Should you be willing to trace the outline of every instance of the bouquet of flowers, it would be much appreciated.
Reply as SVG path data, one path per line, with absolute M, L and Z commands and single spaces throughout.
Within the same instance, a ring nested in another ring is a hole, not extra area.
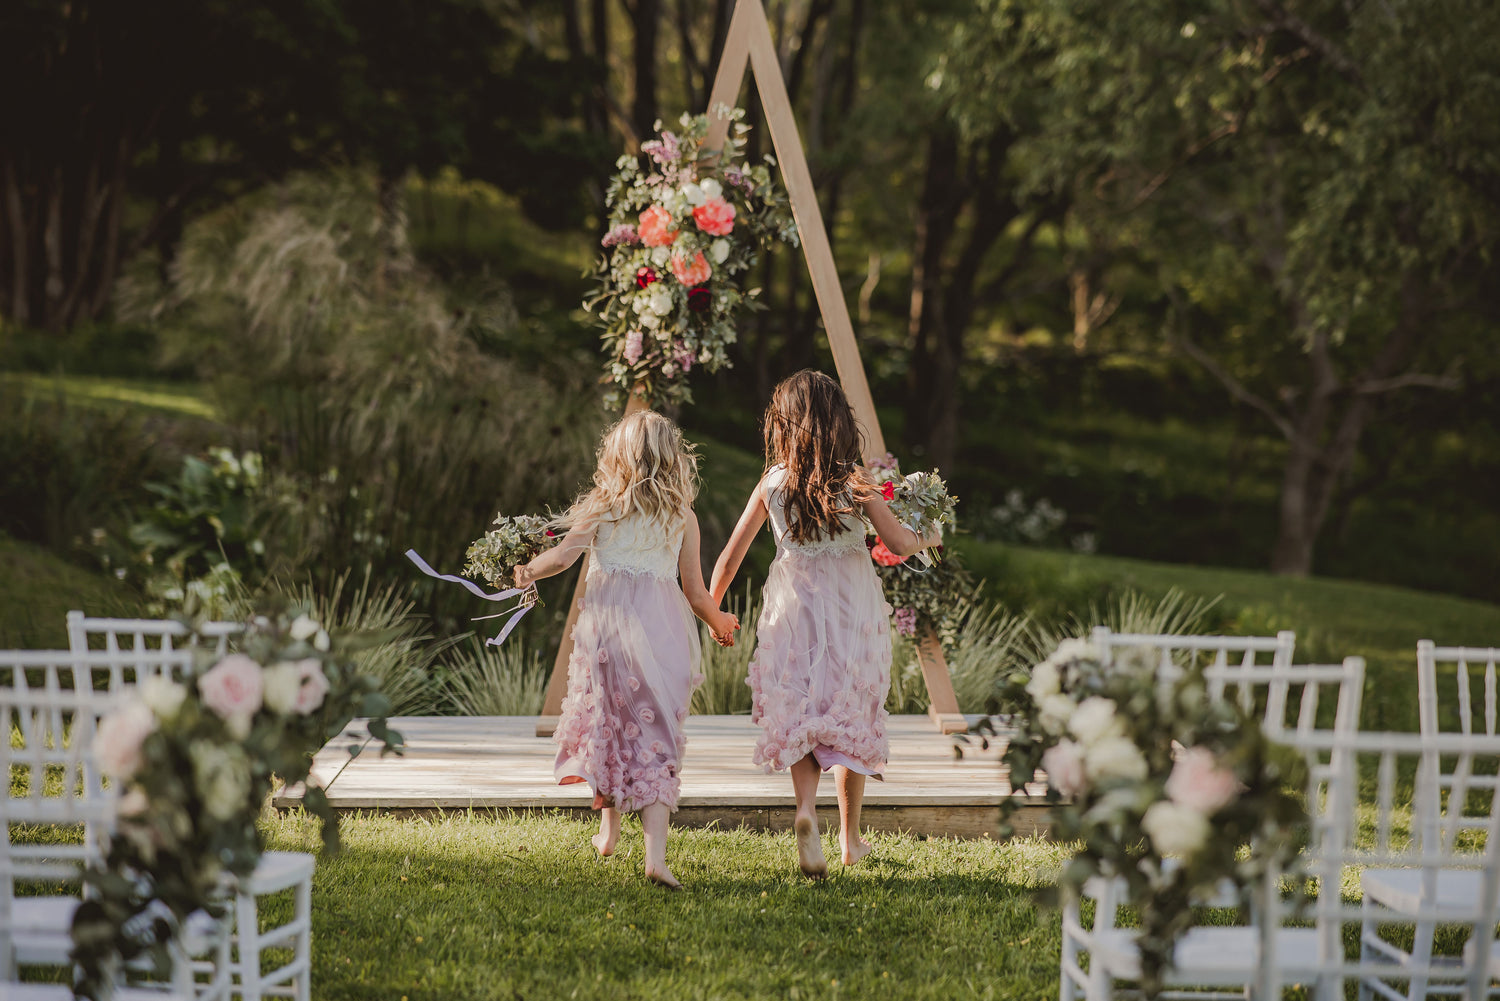
M 514 587 L 514 572 L 516 567 L 528 563 L 550 547 L 557 541 L 555 532 L 548 528 L 549 520 L 546 516 L 532 515 L 506 516 L 498 514 L 493 523 L 499 527 L 488 531 L 467 548 L 464 574 L 481 577 L 492 586 L 502 590 Z
M 1177 938 L 1193 923 L 1192 907 L 1212 898 L 1227 879 L 1244 904 L 1271 851 L 1286 861 L 1295 853 L 1292 831 L 1307 822 L 1306 809 L 1294 792 L 1303 760 L 1293 751 L 1266 739 L 1258 719 L 1232 699 L 1211 699 L 1200 668 L 1167 685 L 1157 676 L 1158 661 L 1137 651 L 1120 654 L 1108 665 L 1097 648 L 1084 640 L 1066 640 L 1029 674 L 1011 677 L 1002 701 L 1022 711 L 1005 756 L 1015 788 L 1022 786 L 1040 768 L 1046 772 L 1053 838 L 1083 845 L 1065 867 L 1059 884 L 1077 888 L 1094 875 L 1124 880 L 1139 912 L 1143 994 L 1156 996 Z M 1019 806 L 1009 797 L 1002 806 L 1003 819 Z M 1249 842 L 1255 850 L 1242 859 L 1238 849 Z
M 94 741 L 99 768 L 122 793 L 117 810 L 117 828 L 104 859 L 84 875 L 90 890 L 72 922 L 78 995 L 98 999 L 109 997 L 125 963 L 147 957 L 161 976 L 170 968 L 173 931 L 193 927 L 189 919 L 205 911 L 212 919 L 227 920 L 234 879 L 251 875 L 264 849 L 256 822 L 276 778 L 289 785 L 308 781 L 313 755 L 357 717 L 368 717 L 367 732 L 388 751 L 399 751 L 403 739 L 385 723 L 390 704 L 375 679 L 358 669 L 358 654 L 382 642 L 379 636 L 340 635 L 314 620 L 305 607 L 290 606 L 255 617 L 234 640 L 234 651 L 215 655 L 216 638 L 201 634 L 201 624 L 183 620 L 195 636 L 195 667 L 184 676 L 145 678 L 119 707 L 101 719 Z M 306 810 L 321 819 L 325 850 L 338 847 L 338 819 L 321 787 L 308 783 L 303 800 Z
M 870 471 L 896 519 L 920 536 L 927 536 L 940 527 L 950 531 L 956 528 L 955 507 L 958 501 L 948 493 L 945 482 L 935 471 L 911 473 L 903 476 L 894 456 L 887 452 L 885 457 L 872 463 Z M 923 551 L 916 555 L 925 565 L 930 566 L 941 558 L 942 551 L 940 546 L 935 552 Z M 879 562 L 889 559 L 892 565 L 903 561 L 882 544 L 876 546 L 885 552 L 874 557 Z
M 583 303 L 602 323 L 610 404 L 617 407 L 638 385 L 646 403 L 691 401 L 686 375 L 696 363 L 711 372 L 730 364 L 726 348 L 736 340 L 735 319 L 740 309 L 753 305 L 758 289 L 743 290 L 740 278 L 758 262 L 759 253 L 777 241 L 795 245 L 798 239 L 788 200 L 771 175 L 772 158 L 751 166 L 740 158 L 745 132 L 742 109 L 721 109 L 735 123 L 724 149 L 704 149 L 709 126 L 708 115 L 681 117 L 681 132 L 664 131 L 657 122 L 658 138 L 641 144 L 649 165 L 643 170 L 637 156 L 622 156 L 607 192 L 610 226 L 601 243 L 606 252 L 596 268 L 597 291 Z
M 955 560 L 942 560 L 942 547 L 920 553 L 919 560 L 929 568 L 922 572 L 900 569 L 907 560 L 893 553 L 878 537 L 873 527 L 867 525 L 867 542 L 887 599 L 893 610 L 893 626 L 900 635 L 914 637 L 921 626 L 933 629 L 945 646 L 951 646 L 956 639 L 960 615 L 973 589 L 973 581 Z M 873 478 L 898 521 L 921 535 L 930 534 L 939 524 L 954 529 L 956 499 L 948 495 L 945 484 L 936 473 L 922 472 L 902 476 L 897 460 L 889 453 L 869 466 Z

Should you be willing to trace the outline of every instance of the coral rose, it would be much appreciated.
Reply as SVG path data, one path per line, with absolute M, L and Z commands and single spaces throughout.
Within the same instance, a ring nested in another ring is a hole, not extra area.
M 693 209 L 693 218 L 699 229 L 713 236 L 725 236 L 732 232 L 735 218 L 735 208 L 721 197 L 710 197 Z
M 883 566 L 894 566 L 904 562 L 905 558 L 897 555 L 890 550 L 883 541 L 878 541 L 871 550 L 871 556 L 874 561 Z
M 638 232 L 641 242 L 648 247 L 663 247 L 671 245 L 677 239 L 678 231 L 671 229 L 672 217 L 666 209 L 660 206 L 651 206 L 640 214 Z
M 712 273 L 712 268 L 703 254 L 700 250 L 694 256 L 691 262 L 687 262 L 682 254 L 674 255 L 671 260 L 671 269 L 675 277 L 685 286 L 690 288 L 699 285 L 708 280 Z

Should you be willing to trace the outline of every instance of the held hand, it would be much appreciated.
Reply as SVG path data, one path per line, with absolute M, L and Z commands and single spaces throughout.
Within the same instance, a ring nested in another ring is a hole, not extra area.
M 723 647 L 734 647 L 734 632 L 739 629 L 739 622 L 736 616 L 726 613 L 720 613 L 716 624 L 710 627 L 711 634 L 716 642 Z

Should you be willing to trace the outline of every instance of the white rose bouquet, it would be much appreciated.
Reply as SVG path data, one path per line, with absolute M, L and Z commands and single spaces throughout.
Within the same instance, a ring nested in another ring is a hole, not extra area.
M 1265 739 L 1258 717 L 1228 700 L 1210 699 L 1199 668 L 1170 685 L 1159 684 L 1156 659 L 1126 650 L 1107 663 L 1099 650 L 1084 640 L 1067 640 L 1028 674 L 1012 677 L 1001 701 L 1020 715 L 1005 756 L 1015 789 L 1031 780 L 1039 768 L 1046 774 L 1053 837 L 1085 845 L 1065 867 L 1060 884 L 1076 888 L 1096 873 L 1124 880 L 1140 910 L 1143 993 L 1154 997 L 1176 940 L 1192 923 L 1192 908 L 1228 879 L 1245 899 L 1265 856 L 1238 858 L 1240 847 L 1253 842 L 1257 851 L 1277 851 L 1284 860 L 1290 856 L 1291 830 L 1306 823 L 1306 810 L 1296 795 L 1300 756 Z M 1007 818 L 1019 804 L 1012 798 L 1001 807 Z

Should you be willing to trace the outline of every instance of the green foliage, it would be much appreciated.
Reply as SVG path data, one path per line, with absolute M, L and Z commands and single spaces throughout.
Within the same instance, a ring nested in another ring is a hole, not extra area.
M 541 711 L 549 672 L 537 647 L 526 647 L 514 636 L 498 648 L 487 645 L 483 638 L 474 636 L 466 646 L 458 647 L 445 659 L 448 681 L 444 697 L 448 704 L 462 716 L 499 716 L 536 715 Z
M 129 529 L 129 539 L 139 548 L 146 561 L 169 570 L 178 581 L 201 577 L 226 559 L 243 577 L 262 567 L 265 548 L 254 523 L 254 498 L 261 485 L 261 456 L 250 451 L 237 458 L 229 448 L 215 448 L 204 458 L 186 456 L 175 480 L 147 483 L 145 488 L 158 498 Z
M 747 578 L 742 594 L 730 596 L 728 608 L 740 620 L 740 628 L 734 636 L 734 647 L 723 648 L 714 642 L 706 624 L 699 623 L 704 681 L 692 694 L 689 711 L 696 714 L 748 714 L 752 707 L 752 694 L 747 682 L 750 663 L 755 653 L 757 629 L 761 608 L 758 592 Z

